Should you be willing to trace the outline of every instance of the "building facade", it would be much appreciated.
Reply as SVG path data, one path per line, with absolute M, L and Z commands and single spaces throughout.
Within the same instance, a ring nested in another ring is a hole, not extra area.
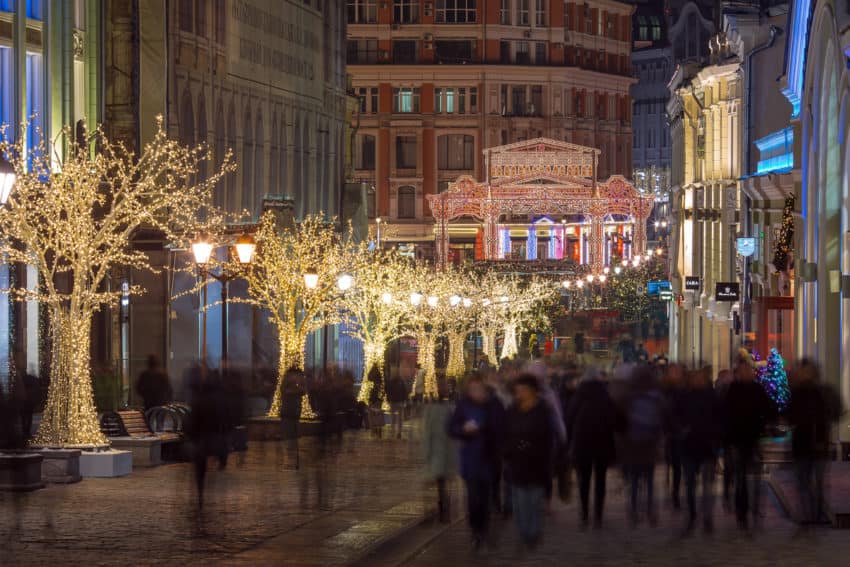
M 348 97 L 345 70 L 345 6 L 341 0 L 153 0 L 137 3 L 111 0 L 107 4 L 107 50 L 106 121 L 111 132 L 139 149 L 152 137 L 156 115 L 163 115 L 170 135 L 189 145 L 204 143 L 212 149 L 217 168 L 229 150 L 238 168 L 216 190 L 216 202 L 229 212 L 246 211 L 249 219 L 258 219 L 267 197 L 292 199 L 295 221 L 309 214 L 323 214 L 329 219 L 341 213 L 345 166 Z M 163 356 L 180 392 L 180 376 L 203 349 L 199 299 L 196 293 L 171 300 L 195 284 L 194 278 L 165 271 L 160 274 L 129 273 L 127 279 L 148 289 L 148 294 L 131 300 L 121 330 L 122 342 L 129 358 L 127 375 L 137 377 L 149 353 Z M 263 313 L 232 301 L 223 313 L 220 283 L 208 284 L 206 363 L 217 368 L 222 355 L 221 317 L 228 317 L 228 352 L 232 364 L 249 372 L 261 367 L 274 368 L 277 354 L 274 336 Z M 335 360 L 334 337 L 321 334 L 311 344 L 309 365 Z M 149 249 L 156 265 L 171 266 L 187 261 L 188 254 L 168 251 L 155 241 L 136 243 Z M 245 293 L 244 282 L 235 279 L 230 285 L 230 297 Z
M 101 80 L 101 23 L 100 2 L 91 0 L 52 2 L 45 0 L 0 0 L 0 125 L 8 125 L 6 135 L 12 139 L 25 136 L 27 149 L 32 149 L 43 140 L 60 162 L 65 148 L 52 143 L 64 126 L 74 126 L 80 123 L 96 124 L 102 117 Z M 34 301 L 19 305 L 10 303 L 8 294 L 0 294 L 0 388 L 6 385 L 13 372 L 26 371 L 36 375 L 42 372 L 43 361 L 39 354 L 41 338 L 39 307 Z M 11 285 L 35 287 L 39 276 L 33 267 L 10 267 L 3 264 L 0 268 L 0 287 L 7 288 Z M 110 345 L 103 344 L 94 346 L 93 358 L 98 361 L 108 355 Z
M 617 173 L 630 178 L 632 143 L 630 87 L 631 5 L 607 0 L 582 3 L 553 0 L 392 0 L 348 0 L 348 68 L 361 103 L 355 146 L 355 178 L 369 186 L 370 215 L 383 243 L 398 243 L 419 257 L 434 258 L 434 221 L 426 197 L 440 193 L 463 174 L 479 179 L 484 175 L 483 149 L 543 137 L 600 149 L 598 175 L 601 180 Z M 456 224 L 450 235 L 450 253 L 457 262 L 474 257 L 475 229 Z

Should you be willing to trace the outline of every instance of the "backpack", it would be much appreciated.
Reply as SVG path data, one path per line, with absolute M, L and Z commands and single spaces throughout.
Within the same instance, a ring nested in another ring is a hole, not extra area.
M 630 403 L 628 412 L 629 438 L 634 441 L 652 441 L 657 439 L 661 436 L 663 429 L 663 422 L 661 412 L 661 401 L 657 392 L 643 392 L 634 398 Z

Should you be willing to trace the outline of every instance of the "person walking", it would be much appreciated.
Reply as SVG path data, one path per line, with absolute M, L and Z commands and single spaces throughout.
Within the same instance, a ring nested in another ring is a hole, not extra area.
M 508 410 L 504 453 L 512 471 L 513 493 L 513 514 L 523 543 L 530 548 L 537 547 L 542 536 L 545 494 L 547 485 L 551 484 L 551 463 L 556 435 L 549 407 L 540 396 L 540 382 L 534 375 L 525 374 L 518 377 L 513 384 L 514 405 Z
M 684 472 L 687 498 L 688 514 L 686 534 L 691 533 L 694 529 L 697 517 L 696 495 L 697 476 L 702 480 L 702 515 L 704 532 L 709 533 L 713 531 L 714 482 L 717 453 L 719 448 L 722 430 L 722 416 L 718 398 L 712 386 L 710 368 L 706 367 L 698 371 L 693 371 L 689 374 L 686 388 L 677 402 L 680 408 L 678 413 L 680 426 L 683 433 L 681 440 L 681 455 Z
M 143 407 L 145 412 L 151 408 L 163 405 L 172 399 L 172 390 L 168 376 L 161 368 L 159 358 L 155 355 L 149 355 L 147 361 L 147 369 L 141 373 L 136 384 L 136 390 L 143 401 Z
M 758 474 L 758 442 L 767 422 L 774 417 L 775 409 L 761 384 L 756 381 L 754 369 L 744 360 L 740 360 L 735 369 L 734 380 L 729 386 L 725 399 L 725 406 L 727 430 L 727 441 L 732 450 L 734 461 L 735 487 L 735 506 L 738 525 L 745 530 L 749 528 L 748 515 L 752 513 L 753 521 L 757 521 L 759 510 L 759 479 L 755 478 Z M 750 486 L 750 476 L 754 477 Z
M 583 366 L 585 363 L 585 336 L 583 332 L 579 331 L 574 334 L 574 343 L 575 359 L 576 363 Z
M 667 465 L 672 477 L 671 498 L 674 510 L 680 510 L 680 491 L 683 466 L 682 461 L 682 446 L 685 429 L 683 423 L 685 416 L 682 415 L 684 411 L 681 401 L 685 391 L 684 374 L 684 369 L 681 365 L 675 364 L 667 367 L 662 379 L 662 390 L 667 406 L 671 411 L 665 438 L 665 454 Z
M 500 443 L 499 426 L 492 412 L 492 406 L 486 386 L 480 376 L 474 375 L 467 381 L 463 398 L 458 403 L 451 417 L 448 430 L 451 436 L 460 440 L 460 459 L 461 475 L 466 485 L 467 497 L 468 520 L 472 533 L 473 547 L 477 550 L 488 535 L 490 514 L 490 504 L 491 486 L 495 460 Z
M 445 390 L 441 390 L 437 399 L 425 405 L 423 420 L 423 447 L 426 481 L 436 483 L 438 500 L 438 518 L 441 523 L 448 523 L 450 519 L 450 501 L 447 488 L 447 482 L 455 472 L 456 462 L 454 443 L 448 432 L 448 424 L 452 414 L 452 408 L 447 398 Z
M 578 477 L 581 517 L 581 527 L 586 528 L 589 522 L 589 506 L 591 477 L 594 481 L 594 513 L 593 524 L 595 528 L 601 527 L 606 489 L 606 479 L 608 466 L 613 460 L 615 452 L 614 437 L 616 422 L 616 409 L 598 368 L 589 366 L 571 399 L 565 414 L 570 456 Z
M 367 379 L 370 388 L 368 399 L 368 420 L 372 438 L 382 438 L 383 428 L 385 424 L 383 406 L 383 381 L 380 370 L 376 363 L 368 372 Z
M 386 387 L 387 402 L 389 403 L 391 416 L 391 432 L 397 439 L 401 439 L 402 435 L 403 415 L 404 405 L 408 396 L 407 390 L 403 382 L 399 376 L 391 377 L 387 382 Z
M 821 522 L 824 516 L 824 477 L 829 458 L 831 439 L 831 430 L 833 423 L 840 415 L 840 402 L 838 396 L 828 385 L 819 382 L 820 372 L 818 367 L 812 360 L 802 359 L 792 373 L 790 403 L 788 409 L 788 419 L 792 429 L 792 454 L 794 459 L 800 500 L 801 522 L 804 530 L 811 524 Z
M 657 522 L 657 518 L 654 499 L 654 471 L 658 447 L 662 437 L 666 421 L 664 399 L 656 382 L 653 370 L 644 364 L 634 367 L 631 383 L 631 392 L 626 405 L 626 429 L 624 462 L 630 482 L 630 520 L 633 526 L 638 523 L 639 497 L 641 488 L 645 489 L 647 515 L 650 525 L 654 526 Z
M 300 468 L 299 441 L 299 425 L 302 408 L 302 400 L 305 393 L 304 375 L 297 367 L 291 367 L 285 372 L 281 387 L 281 405 L 280 414 L 282 430 L 282 439 L 286 449 L 286 461 L 297 470 Z

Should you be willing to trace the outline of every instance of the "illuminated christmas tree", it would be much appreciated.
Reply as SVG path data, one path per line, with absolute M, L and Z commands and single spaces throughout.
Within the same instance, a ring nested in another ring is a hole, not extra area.
M 765 365 L 759 366 L 757 370 L 758 380 L 765 389 L 768 395 L 775 404 L 780 412 L 784 411 L 787 407 L 790 400 L 790 390 L 788 385 L 788 381 L 783 359 L 776 349 L 772 348 L 767 358 Z

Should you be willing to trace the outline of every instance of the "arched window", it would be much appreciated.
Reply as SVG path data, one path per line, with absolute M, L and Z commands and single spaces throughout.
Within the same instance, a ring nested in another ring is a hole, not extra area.
M 216 114 L 214 153 L 215 164 L 216 171 L 220 171 L 228 145 L 228 142 L 226 138 L 224 112 L 221 102 L 218 103 Z M 225 199 L 226 195 L 226 180 L 222 179 L 214 189 L 214 201 L 217 206 L 224 207 L 226 203 Z
M 302 198 L 300 204 L 296 203 L 301 213 L 301 218 L 309 212 L 312 213 L 310 205 L 313 200 L 315 193 L 311 183 L 312 175 L 310 164 L 311 145 L 309 130 L 307 126 L 307 119 L 302 124 L 302 141 L 303 145 L 302 154 L 302 179 L 303 183 L 301 191 Z
M 278 148 L 279 141 L 278 138 L 278 128 L 276 112 L 272 118 L 272 127 L 270 140 L 268 178 L 270 182 L 266 191 L 270 194 L 275 194 L 279 193 L 278 184 L 278 161 L 279 157 Z
M 254 132 L 255 140 L 254 176 L 253 178 L 254 184 L 249 193 L 249 200 L 245 207 L 253 213 L 256 201 L 261 198 L 265 193 L 265 173 L 264 132 L 261 112 L 257 112 L 256 127 Z
M 231 159 L 238 160 L 236 115 L 236 111 L 232 100 L 227 114 L 228 118 L 227 129 L 227 148 L 231 153 Z M 237 192 L 238 173 L 234 170 L 227 174 L 225 195 L 222 201 L 222 205 L 226 207 L 232 212 L 238 210 L 236 198 Z
M 303 154 L 302 131 L 300 118 L 296 118 L 294 129 L 293 148 L 293 174 L 292 189 L 289 194 L 295 202 L 296 211 L 302 199 L 303 191 L 302 193 L 303 184 L 302 169 L 303 165 L 302 152 Z
M 239 169 L 242 174 L 242 179 L 240 197 L 237 201 L 239 210 L 249 207 L 249 196 L 253 186 L 252 180 L 254 157 L 254 139 L 252 133 L 252 117 L 249 109 L 247 109 L 243 123 L 244 130 L 243 137 L 243 150 L 242 161 L 239 165 Z
M 411 186 L 403 186 L 398 189 L 397 208 L 397 217 L 400 219 L 414 219 L 416 215 L 415 188 Z

